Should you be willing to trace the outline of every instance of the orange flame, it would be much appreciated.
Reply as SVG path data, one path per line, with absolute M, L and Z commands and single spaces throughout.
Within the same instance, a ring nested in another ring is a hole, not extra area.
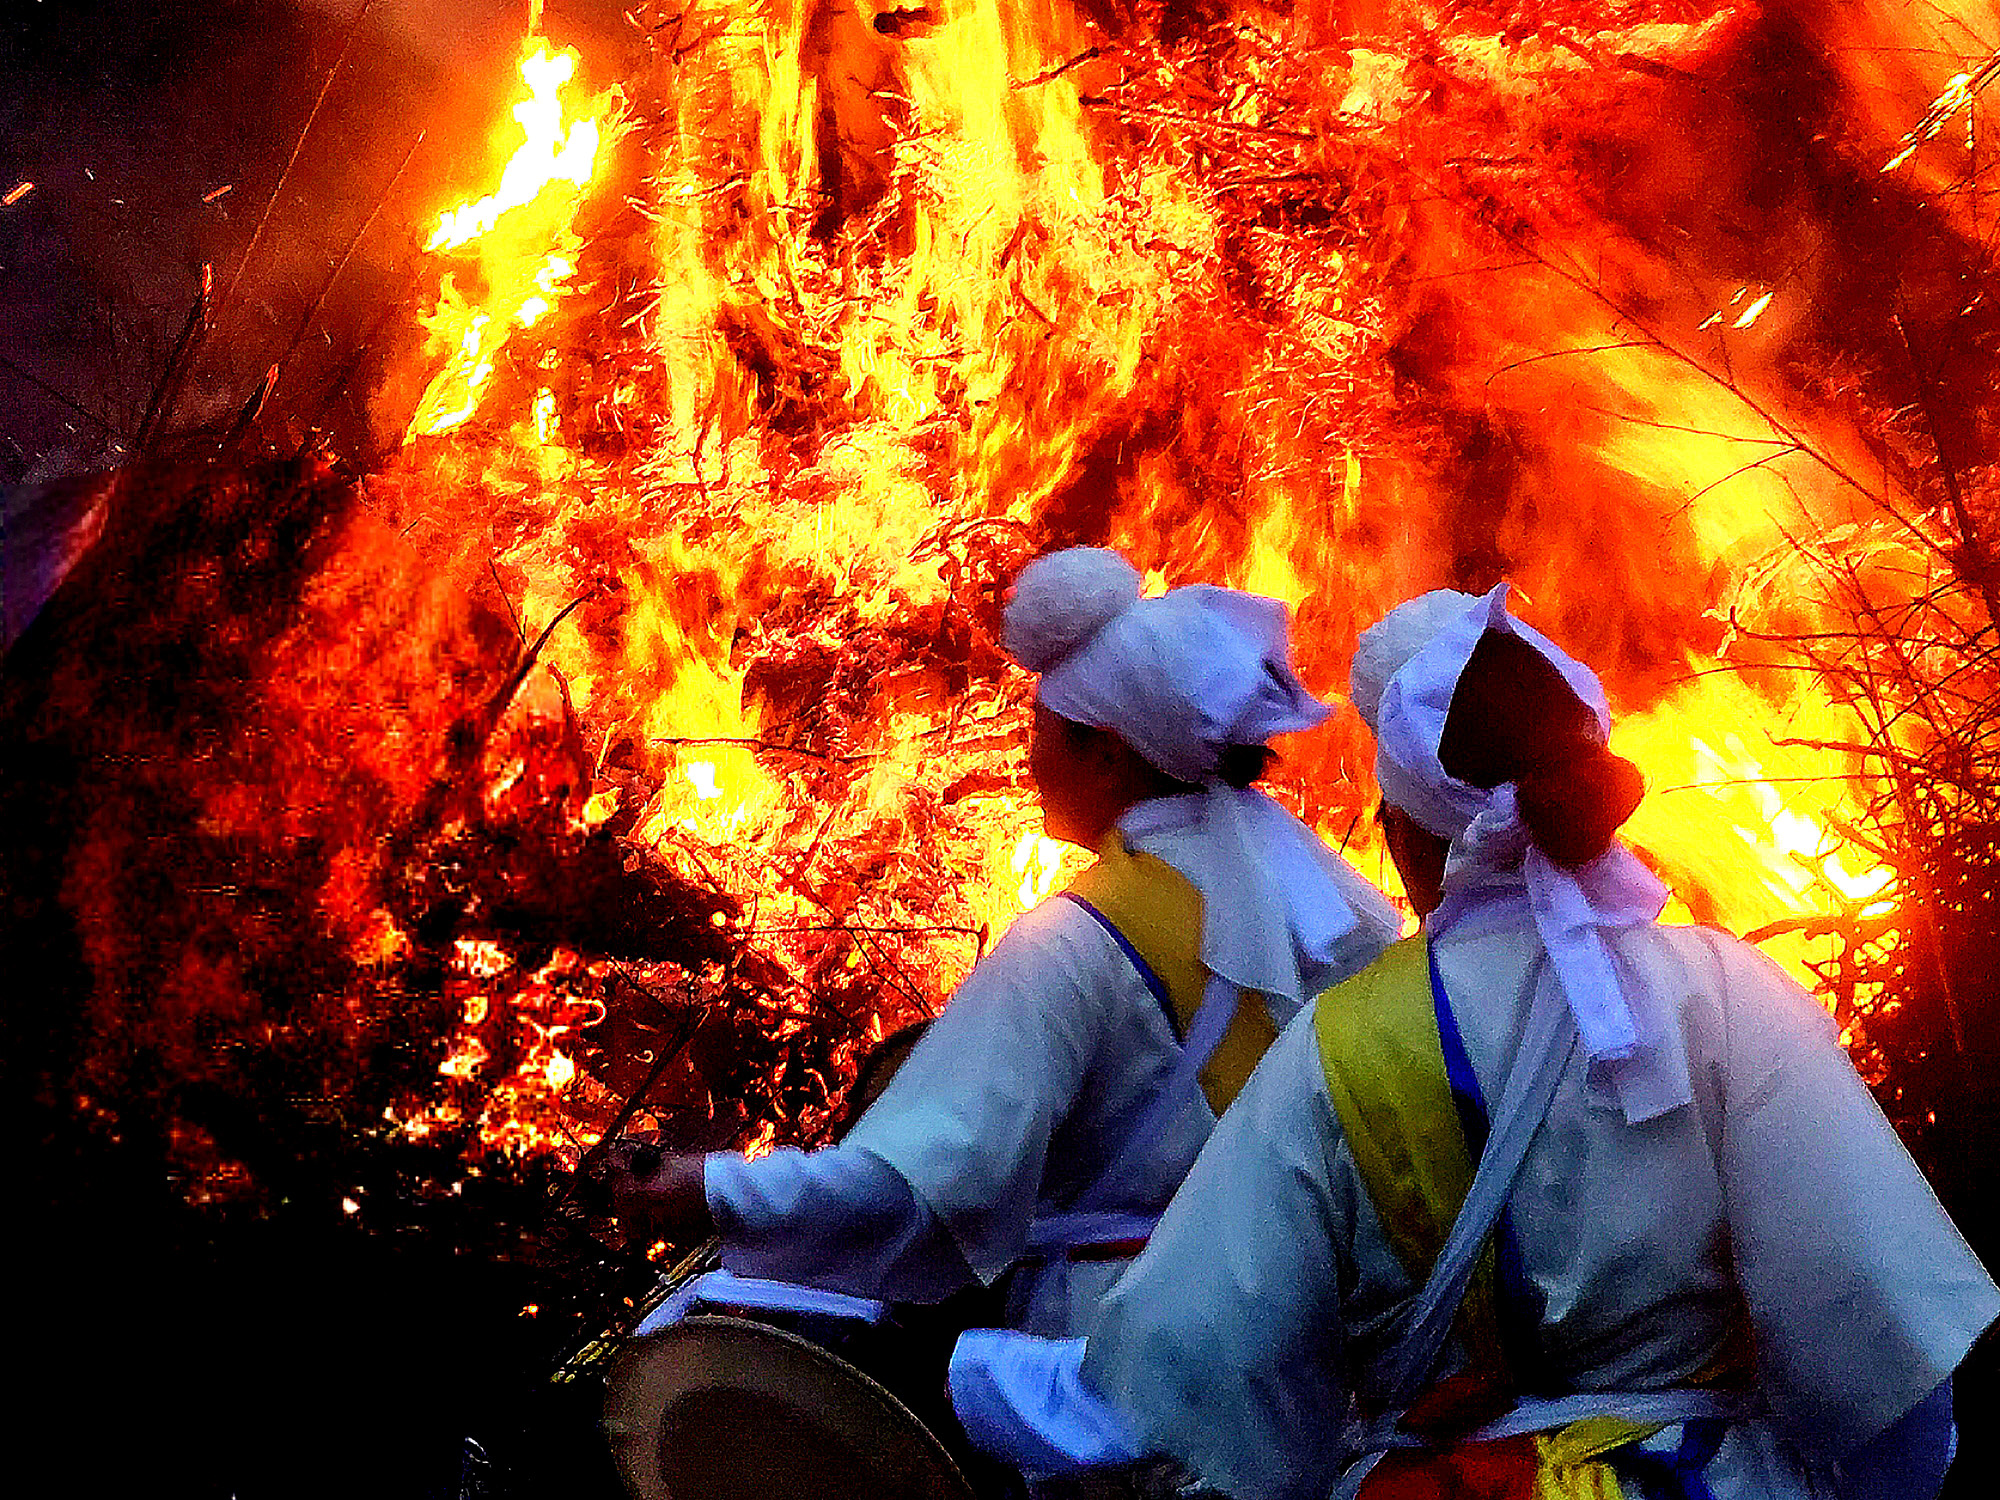
M 565 103 L 576 58 L 530 38 L 520 146 L 495 191 L 442 217 L 433 248 L 478 255 L 486 292 L 472 299 L 447 275 L 426 325 L 439 364 L 408 434 L 457 434 L 450 462 L 420 444 L 408 458 L 509 507 L 496 563 L 534 619 L 599 586 L 617 602 L 546 649 L 578 713 L 644 767 L 643 806 L 599 789 L 582 818 L 630 817 L 628 841 L 678 873 L 747 895 L 739 936 L 804 962 L 823 958 L 830 925 L 895 935 L 893 961 L 925 1000 L 941 994 L 1003 925 L 1084 861 L 1041 836 L 1018 768 L 1026 682 L 983 640 L 951 681 L 921 666 L 921 642 L 964 632 L 972 535 L 1016 546 L 1089 483 L 1093 522 L 1147 569 L 1149 588 L 1209 578 L 1287 600 L 1298 611 L 1300 664 L 1317 687 L 1337 682 L 1360 619 L 1438 582 L 1457 479 L 1379 431 L 1398 397 L 1387 353 L 1437 310 L 1407 286 L 1487 276 L 1447 306 L 1455 362 L 1431 376 L 1424 400 L 1536 440 L 1519 444 L 1517 492 L 1567 500 L 1494 523 L 1531 615 L 1600 667 L 1624 713 L 1616 737 L 1654 788 L 1628 835 L 1686 894 L 1679 913 L 1747 932 L 1877 907 L 1888 877 L 1843 839 L 1858 768 L 1806 743 L 1856 740 L 1850 711 L 1744 643 L 1720 603 L 1798 536 L 1834 536 L 1865 517 L 1863 438 L 1839 412 L 1787 402 L 1787 342 L 1811 309 L 1809 289 L 1685 271 L 1524 209 L 1504 266 L 1477 215 L 1413 209 L 1384 218 L 1383 243 L 1310 241 L 1243 208 L 1210 168 L 1222 148 L 1139 96 L 1119 115 L 1110 85 L 1176 86 L 1173 59 L 1121 73 L 1081 6 L 970 0 L 933 28 L 892 38 L 855 11 L 824 14 L 697 0 L 643 170 L 650 301 L 630 322 L 626 373 L 592 387 L 590 354 L 563 341 L 589 248 L 573 227 L 612 134 L 612 95 Z M 1435 62 L 1325 41 L 1304 15 L 1234 36 L 1252 60 L 1215 112 L 1218 133 L 1293 157 L 1258 166 L 1258 183 L 1315 167 L 1331 133 L 1361 154 L 1376 133 L 1420 130 Z M 1382 867 L 1365 817 L 1369 750 L 1352 722 L 1300 743 L 1284 795 L 1371 871 Z M 1563 93 L 1593 66 L 1585 49 L 1479 33 L 1470 21 L 1440 41 L 1458 90 L 1505 101 Z M 1630 28 L 1615 45 L 1683 76 L 1734 24 L 1721 10 L 1704 20 Z M 508 427 L 471 431 L 508 338 L 532 328 L 547 349 Z M 1266 113 L 1261 86 L 1309 51 L 1326 97 L 1317 116 Z M 509 1078 L 521 1109 L 560 1091 L 568 1056 L 546 1037 Z M 1790 931 L 1769 947 L 1808 983 L 1815 940 Z M 1982 80 L 1965 78 L 1932 106 L 1955 119 Z M 784 667 L 847 663 L 803 673 L 820 698 L 800 699 Z M 1659 314 L 1647 327 L 1610 295 L 1619 286 Z
M 445 274 L 434 309 L 424 317 L 428 355 L 445 355 L 445 363 L 429 384 L 407 429 L 407 438 L 444 434 L 461 426 L 477 412 L 501 351 L 515 329 L 535 328 L 568 289 L 580 244 L 573 227 L 609 133 L 614 94 L 609 91 L 583 103 L 574 117 L 563 96 L 579 61 L 572 50 L 551 51 L 546 43 L 532 35 L 524 42 L 519 71 L 529 93 L 511 112 L 524 138 L 508 161 L 496 192 L 445 211 L 425 247 L 427 254 L 472 249 L 485 291 L 476 301 L 461 294 L 455 274 Z M 537 424 L 545 428 L 550 416 L 538 410 Z

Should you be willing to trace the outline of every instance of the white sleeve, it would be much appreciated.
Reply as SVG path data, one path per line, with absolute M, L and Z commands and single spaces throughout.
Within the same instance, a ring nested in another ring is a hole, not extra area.
M 1105 1301 L 1090 1331 L 1080 1379 L 1128 1420 L 1145 1451 L 1171 1455 L 1234 1500 L 1318 1500 L 1332 1491 L 1346 1455 L 1339 1439 L 1348 1403 L 1342 1380 L 1338 1242 L 1351 1205 L 1341 1199 L 1339 1122 L 1326 1095 L 1310 1006 L 1287 1027 L 1217 1127 L 1144 1252 Z
M 1979 1334 L 2000 1315 L 2000 1292 L 1967 1246 L 1857 1074 L 1824 1011 L 1753 948 L 1709 934 L 1727 1005 L 1727 1089 L 1720 1160 L 1737 1276 L 1755 1330 L 1761 1376 L 1784 1435 L 1809 1453 L 1837 1458 L 1855 1451 L 1899 1421 L 1952 1374 Z
M 785 1148 L 750 1162 L 733 1153 L 713 1153 L 704 1164 L 704 1193 L 723 1244 L 723 1264 L 736 1275 L 791 1282 L 887 1301 L 937 1302 L 972 1282 L 971 1273 L 949 1234 L 892 1168 L 868 1153 L 843 1146 L 811 1153 Z
M 1083 1382 L 1079 1370 L 1086 1342 L 1081 1339 L 1050 1339 L 1006 1330 L 974 1329 L 962 1334 L 953 1351 L 949 1369 L 949 1389 L 954 1410 L 968 1437 L 984 1451 L 1021 1470 L 1030 1481 L 1095 1467 L 1128 1464 L 1144 1456 L 1126 1419 Z
M 1069 901 L 1049 900 L 1017 920 L 963 982 L 888 1086 L 848 1135 L 845 1148 L 866 1151 L 889 1165 L 951 1233 L 971 1270 L 989 1283 L 1021 1255 L 1049 1174 L 1051 1142 L 1065 1124 L 1105 1043 L 1111 975 L 1135 990 L 1140 984 L 1128 961 L 1091 918 Z

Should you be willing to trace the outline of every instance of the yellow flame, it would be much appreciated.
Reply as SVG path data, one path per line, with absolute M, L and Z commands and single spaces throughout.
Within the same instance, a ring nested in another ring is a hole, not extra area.
M 539 40 L 518 66 L 531 94 L 511 111 L 526 137 L 503 171 L 500 186 L 493 194 L 444 212 L 425 247 L 427 254 L 455 248 L 492 231 L 504 214 L 535 202 L 551 185 L 565 181 L 582 188 L 590 181 L 600 141 L 600 125 L 596 119 L 580 119 L 564 127 L 565 108 L 560 92 L 574 75 L 578 56 L 568 49 L 553 54 Z
M 607 821 L 615 812 L 619 804 L 620 792 L 616 787 L 605 789 L 592 794 L 585 803 L 581 813 L 581 819 L 585 827 L 593 829 Z
M 529 37 L 518 69 L 530 92 L 511 112 L 524 138 L 508 161 L 496 192 L 445 211 L 425 248 L 430 254 L 469 250 L 476 258 L 485 292 L 476 304 L 466 297 L 452 274 L 443 276 L 436 304 L 424 318 L 427 354 L 444 359 L 419 403 L 405 435 L 410 438 L 448 433 L 474 417 L 511 331 L 536 327 L 548 317 L 576 273 L 578 240 L 572 228 L 605 142 L 614 96 L 610 91 L 582 104 L 575 119 L 562 94 L 577 69 L 576 53 L 567 49 L 552 52 L 545 41 Z
M 910 629 L 960 629 L 966 590 L 932 543 L 941 529 L 1040 519 L 1050 494 L 1141 417 L 1180 419 L 1230 445 L 1228 505 L 1203 492 L 1187 439 L 1117 446 L 1108 538 L 1136 555 L 1150 592 L 1200 576 L 1298 603 L 1313 621 L 1314 686 L 1332 683 L 1351 614 L 1426 586 L 1424 515 L 1451 512 L 1404 458 L 1335 421 L 1307 425 L 1314 404 L 1249 334 L 1170 388 L 1187 413 L 1162 411 L 1152 388 L 1230 267 L 1286 237 L 1240 223 L 1200 174 L 1139 152 L 1102 167 L 1106 115 L 1086 111 L 1084 72 L 1058 68 L 1093 42 L 1069 5 L 966 0 L 933 32 L 886 38 L 859 12 L 690 0 L 688 31 L 633 203 L 652 220 L 651 312 L 627 326 L 640 357 L 562 367 L 565 299 L 578 283 L 582 142 L 608 140 L 606 101 L 563 103 L 576 69 L 534 41 L 518 122 L 527 138 L 494 193 L 441 219 L 435 242 L 478 257 L 478 273 L 445 278 L 428 323 L 439 371 L 409 432 L 445 433 L 476 418 L 511 338 L 532 329 L 538 363 L 515 354 L 510 426 L 410 455 L 452 476 L 460 454 L 527 516 L 500 562 L 526 579 L 522 614 L 545 619 L 613 569 L 622 604 L 606 621 L 548 642 L 579 712 L 632 742 L 654 794 L 636 814 L 635 841 L 692 882 L 755 896 L 742 941 L 796 930 L 802 955 L 852 971 L 877 960 L 826 935 L 830 928 L 947 933 L 884 941 L 926 990 L 943 993 L 986 941 L 1087 857 L 1041 836 L 1011 768 L 1020 742 L 1020 678 L 927 679 Z M 1590 504 L 1550 505 L 1497 538 L 1502 556 L 1558 559 L 1522 582 L 1558 606 L 1589 598 L 1592 560 L 1634 546 L 1701 590 L 1833 509 L 1791 445 L 1720 385 L 1620 329 L 1617 319 L 1533 273 L 1490 283 L 1498 307 L 1469 309 L 1463 339 L 1497 373 L 1466 394 L 1548 436 L 1550 493 L 1656 493 L 1658 536 L 1618 537 Z M 1631 830 L 1649 857 L 1689 890 L 1694 915 L 1742 930 L 1873 903 L 1889 877 L 1838 846 L 1844 768 L 1751 731 L 1788 715 L 1780 736 L 1841 738 L 1831 705 L 1805 694 L 1779 706 L 1725 673 L 1680 691 L 1618 731 L 1655 789 Z M 1280 246 L 1258 269 L 1260 314 L 1335 373 L 1371 345 L 1367 253 L 1288 279 Z M 763 671 L 786 652 L 848 660 L 888 680 L 880 723 L 830 733 Z M 530 1150 L 560 1071 L 553 1027 L 539 1035 L 481 1119 L 482 1138 Z M 1343 110 L 1387 119 L 1412 98 L 1403 57 L 1355 52 Z M 1465 66 L 1558 69 L 1564 49 L 1492 42 Z M 1774 302 L 1745 285 L 1701 326 L 1750 329 Z M 1366 759 L 1306 773 L 1366 779 Z M 1670 322 L 1685 330 L 1708 306 L 1679 301 Z M 1808 943 L 1774 944 L 1803 977 Z M 590 415 L 555 394 L 589 391 Z M 586 827 L 616 802 L 586 802 Z M 1753 350 L 1736 375 L 1756 388 Z
M 1021 910 L 1030 909 L 1048 896 L 1063 873 L 1065 847 L 1058 842 L 1031 830 L 1017 842 L 1011 862 L 1014 873 L 1021 878 L 1016 894 Z
M 1831 822 L 1849 801 L 1849 768 L 1837 754 L 1776 740 L 1841 740 L 1853 737 L 1843 709 L 1805 690 L 1775 708 L 1738 676 L 1710 670 L 1648 713 L 1628 717 L 1614 730 L 1614 747 L 1635 760 L 1647 774 L 1650 792 L 1624 834 L 1654 860 L 1701 917 L 1741 933 L 1796 919 L 1880 910 L 1870 899 L 1886 891 L 1892 877 L 1841 841 Z M 1785 932 L 1762 945 L 1809 988 L 1817 982 L 1809 961 L 1825 954 L 1825 941 Z

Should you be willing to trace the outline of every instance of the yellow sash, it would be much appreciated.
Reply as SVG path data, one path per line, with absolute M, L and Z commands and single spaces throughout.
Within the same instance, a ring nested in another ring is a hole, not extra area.
M 1394 944 L 1363 972 L 1325 992 L 1316 1003 L 1315 1026 L 1327 1087 L 1350 1151 L 1390 1245 L 1415 1285 L 1426 1281 L 1472 1182 L 1475 1167 L 1448 1084 L 1430 985 L 1426 939 L 1420 934 Z M 1658 1431 L 1661 1424 L 1638 1424 L 1611 1417 L 1592 1417 L 1535 1437 L 1538 1463 L 1533 1500 L 1625 1500 L 1616 1472 L 1598 1456 Z M 1509 1401 L 1512 1384 L 1504 1357 L 1497 1318 L 1495 1255 L 1490 1240 L 1468 1284 L 1454 1327 L 1468 1355 L 1468 1369 L 1447 1382 L 1453 1404 L 1478 1416 L 1493 1415 Z
M 1203 913 L 1202 896 L 1185 876 L 1157 857 L 1128 849 L 1115 828 L 1100 847 L 1098 860 L 1067 887 L 1113 925 L 1162 982 L 1180 1034 L 1185 1036 L 1201 1003 L 1209 973 L 1199 960 Z M 1263 1003 L 1239 1004 L 1231 1025 L 1197 1076 L 1209 1104 L 1218 1117 L 1232 1101 L 1275 1038 L 1276 1030 Z
M 1421 934 L 1394 943 L 1367 969 L 1324 993 L 1316 1003 L 1315 1026 L 1328 1089 L 1349 1148 L 1392 1249 L 1415 1285 L 1425 1281 L 1471 1184 L 1475 1169 L 1450 1092 L 1430 989 L 1426 944 Z M 1454 1326 L 1478 1373 L 1491 1383 L 1510 1384 L 1501 1350 L 1495 1299 L 1495 1259 L 1490 1242 L 1472 1275 Z

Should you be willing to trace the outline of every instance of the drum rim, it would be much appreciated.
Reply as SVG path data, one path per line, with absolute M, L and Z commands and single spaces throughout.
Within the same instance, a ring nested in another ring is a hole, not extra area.
M 929 1459 L 943 1485 L 937 1500 L 976 1500 L 976 1493 L 941 1439 L 901 1399 L 869 1374 L 806 1337 L 747 1317 L 704 1313 L 692 1315 L 642 1338 L 628 1339 L 618 1350 L 606 1379 L 603 1429 L 621 1478 L 633 1500 L 676 1500 L 661 1471 L 659 1432 L 668 1404 L 675 1394 L 699 1388 L 691 1383 L 675 1387 L 673 1366 L 659 1359 L 697 1334 L 782 1348 L 825 1376 L 823 1389 L 845 1396 L 849 1411 L 832 1414 L 850 1417 L 871 1402 L 893 1420 L 885 1431 L 892 1445 Z

